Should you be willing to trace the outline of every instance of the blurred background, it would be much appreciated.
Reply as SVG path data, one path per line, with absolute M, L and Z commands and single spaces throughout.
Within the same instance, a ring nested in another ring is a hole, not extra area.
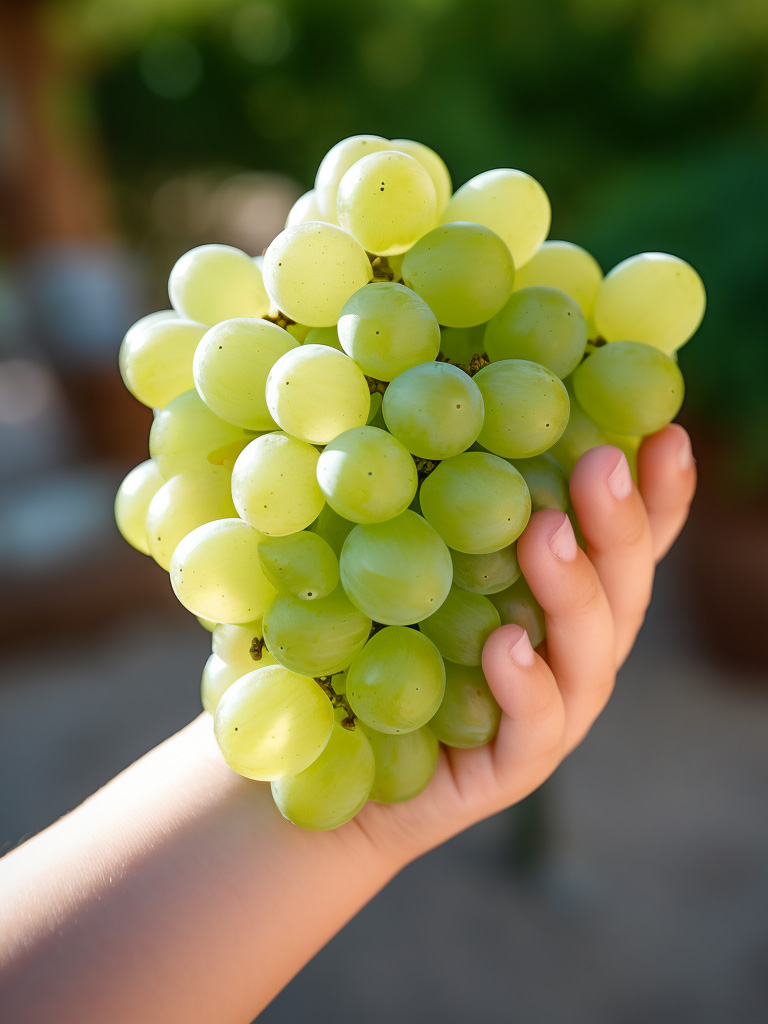
M 689 527 L 660 572 L 654 606 L 612 704 L 589 738 L 536 799 L 471 831 L 407 870 L 309 966 L 263 1015 L 263 1021 L 483 1020 L 608 1024 L 764 1021 L 767 1003 L 768 909 L 768 645 L 768 329 L 768 4 L 763 0 L 473 0 L 123 0 L 0 0 L 0 852 L 45 826 L 194 714 L 209 636 L 175 604 L 165 573 L 120 540 L 111 516 L 115 488 L 129 467 L 144 459 L 151 415 L 122 389 L 116 355 L 124 330 L 143 313 L 168 306 L 164 286 L 175 258 L 192 245 L 217 240 L 258 254 L 280 229 L 291 203 L 311 185 L 318 162 L 334 141 L 359 132 L 420 139 L 443 155 L 457 184 L 491 166 L 521 167 L 541 181 L 553 201 L 552 237 L 576 240 L 608 268 L 635 251 L 667 250 L 693 263 L 704 279 L 710 301 L 704 326 L 679 356 L 689 391 L 681 418 L 693 435 L 702 483 Z

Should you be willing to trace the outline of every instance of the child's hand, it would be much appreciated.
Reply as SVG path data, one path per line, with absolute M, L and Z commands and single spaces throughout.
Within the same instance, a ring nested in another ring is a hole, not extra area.
M 586 553 L 579 549 L 568 517 L 557 511 L 536 512 L 518 543 L 519 562 L 532 591 L 545 611 L 547 640 L 535 654 L 523 629 L 514 625 L 503 625 L 490 637 L 484 649 L 483 669 L 503 713 L 498 735 L 491 744 L 471 750 L 442 748 L 434 779 L 419 797 L 398 805 L 369 804 L 344 830 L 362 829 L 380 851 L 408 861 L 474 823 L 517 802 L 535 790 L 586 735 L 611 695 L 617 671 L 632 647 L 650 600 L 655 564 L 668 550 L 683 526 L 695 490 L 696 472 L 688 435 L 679 425 L 672 425 L 643 441 L 638 460 L 639 490 L 632 484 L 626 460 L 618 448 L 604 446 L 585 453 L 572 474 L 571 497 L 586 543 Z

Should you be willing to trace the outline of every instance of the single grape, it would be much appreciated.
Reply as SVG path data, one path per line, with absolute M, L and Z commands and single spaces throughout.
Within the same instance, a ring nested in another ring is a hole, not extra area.
M 357 240 L 339 227 L 318 220 L 286 227 L 270 244 L 265 252 L 263 268 L 265 286 L 272 302 L 290 318 L 310 327 L 333 325 L 337 322 L 343 306 L 350 296 L 372 278 L 372 269 L 366 253 Z
M 266 381 L 271 368 L 282 355 L 297 347 L 295 340 L 283 329 L 265 320 L 240 318 L 227 320 L 209 329 L 198 345 L 194 355 L 194 384 L 206 405 L 221 418 L 249 430 L 271 430 L 276 426 L 267 407 L 265 396 Z
M 524 577 L 520 576 L 517 581 L 504 591 L 496 594 L 490 595 L 490 599 L 499 612 L 502 624 L 516 624 L 525 629 L 532 646 L 537 647 L 543 640 L 545 636 L 545 623 L 544 612 L 534 597 Z
M 194 248 L 182 256 L 173 267 L 169 280 L 169 296 L 173 307 L 183 317 L 211 326 L 223 320 L 239 317 L 261 317 L 268 313 L 270 301 L 265 288 L 261 270 L 245 252 L 227 245 L 211 244 Z
M 351 708 L 364 724 L 383 733 L 406 733 L 420 728 L 427 723 L 439 707 L 444 691 L 445 672 L 442 658 L 434 643 L 419 631 L 400 626 L 388 626 L 374 634 L 349 667 L 346 683 L 346 696 Z
M 324 345 L 338 350 L 343 351 L 338 334 L 337 325 L 325 327 L 314 327 L 310 329 L 303 340 L 303 343 L 315 345 Z
M 370 799 L 383 803 L 397 803 L 413 798 L 425 789 L 435 771 L 439 750 L 438 740 L 427 726 L 402 734 L 387 734 L 367 727 L 361 723 L 359 727 L 364 731 L 370 743 L 374 755 L 375 767 L 374 783 L 370 792 Z
M 340 570 L 343 587 L 352 601 L 373 620 L 390 625 L 406 625 L 420 621 L 438 608 L 447 597 L 452 577 L 452 565 L 448 549 L 436 531 L 419 515 L 410 510 L 393 519 L 381 524 L 359 524 L 348 535 L 341 552 Z
M 412 140 L 396 139 L 391 142 L 391 149 L 404 153 L 416 159 L 424 168 L 431 178 L 436 194 L 436 214 L 440 216 L 452 194 L 452 182 L 447 168 L 441 157 L 431 149 L 422 143 Z
M 485 226 L 500 236 L 509 248 L 516 267 L 522 267 L 534 254 L 547 236 L 551 219 L 551 208 L 546 192 L 536 180 L 522 171 L 510 169 L 496 169 L 481 173 L 461 186 L 450 200 L 442 216 L 442 222 L 466 221 Z
M 485 323 L 466 328 L 448 327 L 441 328 L 440 353 L 453 364 L 469 366 L 474 356 L 485 354 L 485 343 L 484 336 L 486 327 Z
M 580 456 L 592 448 L 609 443 L 607 436 L 584 411 L 575 395 L 572 376 L 565 383 L 570 398 L 570 413 L 567 425 L 562 435 L 549 451 L 557 461 L 569 478 Z
M 496 736 L 501 718 L 501 710 L 491 692 L 481 667 L 460 665 L 445 661 L 446 685 L 444 699 L 428 727 L 440 741 L 452 747 L 471 748 L 487 744 Z
M 333 510 L 330 505 L 325 504 L 319 516 L 309 528 L 313 532 L 325 540 L 331 547 L 335 554 L 339 557 L 345 540 L 356 524 L 345 519 Z
M 485 415 L 483 428 L 478 438 L 480 444 L 494 454 L 516 459 L 538 455 L 550 448 L 564 432 L 569 416 L 569 400 L 567 390 L 557 376 L 537 363 L 519 359 L 507 359 L 484 367 L 473 378 L 483 396 Z
M 121 483 L 116 496 L 114 510 L 116 525 L 123 538 L 136 549 L 145 554 L 150 554 L 149 539 L 147 535 L 146 522 L 147 510 L 154 495 L 165 482 L 152 458 L 133 468 Z
M 281 432 L 271 432 L 255 439 L 239 455 L 232 473 L 232 498 L 239 515 L 256 530 L 271 536 L 283 536 L 303 530 L 315 520 L 323 507 L 324 499 L 317 482 L 316 473 L 319 453 L 312 445 Z
M 516 270 L 514 290 L 535 286 L 548 286 L 562 290 L 578 303 L 587 322 L 588 336 L 593 339 L 596 335 L 594 320 L 595 300 L 603 278 L 602 270 L 592 255 L 583 248 L 568 241 L 549 240 L 544 241 L 529 261 Z
M 316 176 L 314 189 L 316 200 L 322 219 L 337 224 L 336 204 L 339 185 L 345 173 L 356 161 L 369 154 L 392 148 L 390 142 L 382 137 L 371 135 L 358 135 L 342 140 L 331 148 L 320 163 Z
M 583 357 L 587 341 L 586 321 L 578 303 L 563 291 L 551 287 L 537 286 L 513 292 L 503 309 L 488 323 L 485 333 L 485 351 L 492 362 L 509 359 L 523 359 L 538 363 L 562 378 L 573 372 Z
M 568 482 L 561 466 L 553 455 L 547 452 L 540 455 L 525 459 L 511 461 L 511 463 L 524 478 L 531 497 L 531 513 L 545 509 L 555 509 L 565 512 L 569 502 Z
M 331 675 L 346 668 L 365 645 L 371 629 L 371 619 L 358 610 L 349 600 L 340 586 L 329 595 L 316 600 L 306 601 L 285 593 L 279 594 L 269 605 L 264 615 L 264 639 L 271 654 L 279 663 L 292 670 L 313 677 Z
M 317 200 L 317 196 L 314 189 L 312 189 L 300 196 L 291 208 L 286 218 L 285 227 L 290 227 L 294 225 L 311 221 L 318 221 L 323 219 Z
M 338 586 L 339 580 L 338 558 L 328 543 L 315 533 L 303 531 L 286 536 L 265 538 L 259 545 L 259 555 L 265 575 L 276 588 L 304 600 L 316 600 L 330 594 Z
M 470 554 L 482 554 L 500 550 L 515 541 L 525 527 L 530 516 L 530 497 L 524 480 L 518 471 L 507 461 L 491 454 L 480 452 L 466 452 L 441 462 L 422 484 L 420 491 L 420 504 L 425 518 L 451 549 Z
M 312 329 L 307 325 L 296 323 L 287 323 L 284 329 L 298 344 L 303 344 Z
M 511 293 L 514 276 L 514 265 L 508 249 L 500 237 L 491 230 L 476 223 L 450 223 L 434 229 L 417 241 L 404 257 L 402 271 L 404 283 L 422 297 L 432 310 L 441 326 L 468 327 L 487 321 L 501 309 Z
M 258 557 L 258 544 L 262 536 L 242 520 L 232 518 L 210 522 L 191 531 L 175 548 L 170 567 L 171 582 L 177 598 L 191 612 L 218 622 L 239 623 L 250 622 L 261 617 L 267 605 L 277 592 L 264 575 Z
M 639 449 L 643 440 L 643 435 L 631 435 L 615 434 L 610 432 L 606 432 L 606 443 L 616 446 L 623 452 L 627 460 L 631 475 L 636 485 L 638 482 L 638 469 L 637 462 Z
M 326 346 L 305 344 L 289 352 L 277 361 L 270 372 L 266 387 L 267 404 L 271 414 L 282 429 L 298 438 L 316 444 L 326 444 L 345 430 L 365 425 L 370 407 L 370 393 L 365 377 L 355 362 L 346 355 Z
M 122 378 L 127 388 L 137 400 L 150 407 L 161 408 L 180 394 L 194 387 L 192 360 L 198 343 L 207 330 L 206 326 L 177 316 L 159 317 L 155 315 L 155 319 L 134 325 L 127 333 L 121 345 L 119 362 Z
M 444 658 L 462 665 L 480 665 L 483 647 L 490 634 L 501 625 L 498 611 L 487 597 L 465 591 L 453 585 L 445 601 L 437 611 L 421 622 L 419 627 L 422 633 L 431 639 Z
M 257 668 L 276 663 L 262 644 L 263 628 L 261 619 L 246 624 L 216 624 L 212 636 L 212 653 L 232 667 L 241 667 L 243 674 L 247 671 L 252 671 Z
M 236 517 L 237 513 L 231 498 L 231 474 L 223 468 L 213 466 L 209 469 L 184 471 L 163 483 L 151 500 L 146 514 L 146 525 L 150 554 L 161 567 L 169 571 L 174 550 L 185 536 L 194 529 L 211 521 Z
M 317 463 L 317 480 L 325 499 L 335 511 L 347 519 L 359 523 L 378 523 L 394 518 L 407 509 L 416 492 L 418 481 L 417 471 L 412 457 L 399 441 L 386 431 L 370 426 L 362 426 L 345 431 L 326 446 Z
M 413 455 L 430 460 L 447 459 L 468 449 L 477 438 L 483 426 L 483 400 L 477 385 L 467 373 L 448 363 L 440 362 L 427 362 L 407 370 L 391 382 L 384 395 L 382 406 L 383 417 L 389 430 Z
M 375 770 L 373 752 L 366 736 L 360 728 L 349 729 L 335 721 L 329 740 L 319 757 L 305 769 L 295 776 L 274 781 L 271 786 L 273 798 L 282 815 L 294 824 L 309 830 L 328 830 L 336 828 L 351 820 L 365 804 L 372 786 Z
M 622 434 L 648 434 L 656 432 L 673 420 L 681 407 L 684 395 L 684 381 L 676 361 L 654 346 L 640 342 L 622 341 L 602 346 L 586 359 L 572 377 L 577 398 L 588 415 L 603 429 Z
M 390 381 L 411 367 L 434 360 L 439 353 L 440 329 L 434 315 L 422 298 L 405 286 L 391 282 L 378 282 L 361 288 L 345 304 L 338 323 L 338 335 L 342 348 L 360 367 L 364 373 L 379 380 Z
M 217 623 L 203 617 L 197 616 L 197 620 L 202 627 L 208 632 L 212 634 L 217 624 Z
M 516 546 L 514 543 L 497 551 L 483 554 L 469 554 L 451 550 L 454 583 L 466 591 L 476 594 L 488 595 L 502 591 L 512 584 L 520 576 L 520 569 L 516 553 Z
M 189 470 L 203 470 L 218 466 L 231 470 L 240 452 L 254 437 L 254 433 L 222 420 L 207 407 L 195 390 L 190 390 L 172 400 L 164 409 L 156 411 L 149 438 L 149 449 L 162 476 L 167 479 Z
M 369 412 L 367 420 L 367 425 L 376 426 L 382 429 L 386 430 L 386 424 L 381 413 L 383 395 L 379 392 L 373 392 L 370 397 L 370 403 Z
M 256 666 L 253 662 L 248 668 L 244 668 L 238 664 L 234 665 L 225 662 L 215 654 L 211 654 L 204 667 L 201 680 L 201 701 L 204 709 L 213 715 L 221 697 L 228 687 L 248 671 L 252 671 Z
M 260 781 L 273 781 L 294 775 L 308 767 L 321 753 L 329 740 L 333 726 L 333 709 L 329 699 L 313 679 L 289 671 L 281 666 L 266 666 L 241 676 L 224 691 L 215 709 L 215 735 L 226 761 L 233 770 L 246 777 Z

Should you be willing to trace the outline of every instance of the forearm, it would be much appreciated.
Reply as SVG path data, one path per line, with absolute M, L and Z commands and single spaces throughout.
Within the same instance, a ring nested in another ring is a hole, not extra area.
M 226 768 L 212 744 L 210 720 L 203 718 L 156 748 L 67 817 L 0 861 L 0 1017 L 10 1021 L 113 1022 L 249 1022 L 314 954 L 388 881 L 399 865 L 379 854 L 355 823 L 333 833 L 306 833 L 279 817 L 266 786 L 245 781 Z

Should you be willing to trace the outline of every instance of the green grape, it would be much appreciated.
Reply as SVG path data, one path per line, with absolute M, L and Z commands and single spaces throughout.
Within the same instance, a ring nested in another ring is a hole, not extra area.
M 298 323 L 287 323 L 284 329 L 298 344 L 303 344 L 305 341 L 312 328 L 306 325 Z
M 359 241 L 365 251 L 385 256 L 403 253 L 418 239 L 433 227 L 436 221 L 436 192 L 431 178 L 420 162 L 405 153 L 388 150 L 363 156 L 346 171 L 339 184 L 337 195 L 336 210 L 339 224 Z
M 206 711 L 213 715 L 223 693 L 239 678 L 248 671 L 252 671 L 256 666 L 253 662 L 248 668 L 244 668 L 239 665 L 233 665 L 225 662 L 215 654 L 211 654 L 204 667 L 201 682 L 201 702 Z
M 568 482 L 562 468 L 552 454 L 547 452 L 538 456 L 512 461 L 512 465 L 520 472 L 526 482 L 531 498 L 531 511 L 536 512 L 545 509 L 555 509 L 565 512 L 569 502 Z
M 295 340 L 283 329 L 265 320 L 240 318 L 225 321 L 209 329 L 198 345 L 194 355 L 194 384 L 206 405 L 220 418 L 250 430 L 272 430 L 275 425 L 266 404 L 265 389 L 268 374 L 275 362 L 284 354 L 297 347 Z
M 346 684 L 346 696 L 351 708 L 364 724 L 383 733 L 405 733 L 421 728 L 434 715 L 442 700 L 445 682 L 445 671 L 441 655 L 432 641 L 417 630 L 401 626 L 388 626 L 374 634 L 349 667 Z
M 149 438 L 149 450 L 165 480 L 188 470 L 223 467 L 231 470 L 240 452 L 253 439 L 254 433 L 220 419 L 208 408 L 195 390 L 190 390 L 172 400 L 164 409 L 156 411 Z
M 638 479 L 638 453 L 643 440 L 643 435 L 625 435 L 606 432 L 606 443 L 616 446 L 623 452 L 627 460 L 633 480 L 637 485 Z
M 323 345 L 305 344 L 281 357 L 270 371 L 266 387 L 267 405 L 273 417 L 283 430 L 296 437 L 314 444 L 326 444 L 346 430 L 366 424 L 370 406 L 370 392 L 365 378 L 356 363 L 345 354 Z
M 420 491 L 420 501 L 423 515 L 451 549 L 470 554 L 485 554 L 507 547 L 522 533 L 530 516 L 530 497 L 523 476 L 507 461 L 485 452 L 466 452 L 440 463 L 423 482 Z
M 490 595 L 490 599 L 499 612 L 502 624 L 516 624 L 524 628 L 533 647 L 537 647 L 543 640 L 545 635 L 545 619 L 543 610 L 534 597 L 525 579 L 521 576 L 517 581 L 504 591 L 496 594 Z
M 440 606 L 449 592 L 452 576 L 452 565 L 448 549 L 440 537 L 424 519 L 409 509 L 396 518 L 380 524 L 358 524 L 349 534 L 341 551 L 340 570 L 342 584 L 350 599 L 373 620 L 389 625 L 408 625 L 424 619 Z
M 314 446 L 282 432 L 272 432 L 257 438 L 247 445 L 238 457 L 232 473 L 232 497 L 238 514 L 255 529 L 266 535 L 280 537 L 303 530 L 315 520 L 323 507 L 324 499 L 317 482 L 316 473 L 319 454 Z
M 501 718 L 501 710 L 491 692 L 481 667 L 460 665 L 446 661 L 446 686 L 444 698 L 437 712 L 428 726 L 439 740 L 451 747 L 470 748 L 482 746 L 490 742 L 496 736 Z
M 264 255 L 264 282 L 270 298 L 280 310 L 290 318 L 311 327 L 332 325 L 337 322 L 343 306 L 350 296 L 372 278 L 372 269 L 366 253 L 357 240 L 341 228 L 327 223 L 313 221 L 287 227 L 271 242 Z
M 442 222 L 466 221 L 485 226 L 500 236 L 509 248 L 516 267 L 522 267 L 534 254 L 546 237 L 551 222 L 551 207 L 545 191 L 537 181 L 522 171 L 510 169 L 496 169 L 481 173 L 461 186 L 450 200 L 442 216 Z
M 437 611 L 420 623 L 420 631 L 431 639 L 444 658 L 462 665 L 480 665 L 483 647 L 490 634 L 501 625 L 499 613 L 487 597 L 465 591 L 454 585 L 445 601 Z
M 402 265 L 405 254 L 393 254 L 386 258 L 388 264 L 393 276 L 394 281 L 402 283 Z
M 521 575 L 516 553 L 516 547 L 514 543 L 497 551 L 483 554 L 469 554 L 451 550 L 454 583 L 469 593 L 487 595 L 499 592 L 512 584 Z
M 492 362 L 509 359 L 525 359 L 541 364 L 561 378 L 571 374 L 583 357 L 587 341 L 587 328 L 584 316 L 578 303 L 564 292 L 552 287 L 536 286 L 513 292 L 503 309 L 488 323 L 485 333 L 485 351 Z
M 211 326 L 223 320 L 239 317 L 263 317 L 268 311 L 270 305 L 261 270 L 245 252 L 227 245 L 209 244 L 194 248 L 178 259 L 171 272 L 168 287 L 172 306 L 183 317 Z
M 171 582 L 177 598 L 191 612 L 217 622 L 234 623 L 250 622 L 261 617 L 267 605 L 277 592 L 264 575 L 258 557 L 258 544 L 262 536 L 242 520 L 232 518 L 207 523 L 191 531 L 175 549 L 170 568 Z
M 372 425 L 377 426 L 381 429 L 386 430 L 386 425 L 383 419 L 381 412 L 383 396 L 380 392 L 373 392 L 370 396 L 370 404 L 367 425 Z
M 325 327 L 315 327 L 311 328 L 303 340 L 303 343 L 317 345 L 324 345 L 342 351 L 343 349 L 340 342 L 336 325 Z
M 470 327 L 487 321 L 501 309 L 511 293 L 514 276 L 514 265 L 508 249 L 500 237 L 488 228 L 472 223 L 451 223 L 434 229 L 417 241 L 404 257 L 402 271 L 404 283 L 422 297 L 432 310 L 440 324 L 451 327 Z
M 296 224 L 312 221 L 317 221 L 323 219 L 320 211 L 315 190 L 313 189 L 300 196 L 292 206 L 286 218 L 285 227 L 290 227 Z
M 550 448 L 563 433 L 569 419 L 569 397 L 566 389 L 558 377 L 537 363 L 519 359 L 507 359 L 484 367 L 473 378 L 483 396 L 485 415 L 483 428 L 478 438 L 479 443 L 494 454 L 516 459 L 538 455 Z
M 268 665 L 277 664 L 262 645 L 263 630 L 261 619 L 246 624 L 217 624 L 213 630 L 212 641 L 212 652 L 222 661 L 234 667 L 241 667 L 243 673 Z
M 579 304 L 587 323 L 589 337 L 595 337 L 594 312 L 595 301 L 603 276 L 600 266 L 591 254 L 579 246 L 567 241 L 549 240 L 543 243 L 529 261 L 516 271 L 514 290 L 535 286 L 550 286 L 564 291 Z
M 673 420 L 682 405 L 684 393 L 684 381 L 676 361 L 662 351 L 648 344 L 633 342 L 614 342 L 598 349 L 578 368 L 573 377 L 576 396 L 588 415 L 603 429 L 622 434 L 648 434 L 656 432 Z
M 330 678 L 331 685 L 333 690 L 337 695 L 342 696 L 346 694 L 346 680 L 348 672 L 348 668 L 342 671 L 342 672 L 333 674 Z M 346 717 L 346 708 L 340 707 L 336 710 L 342 711 Z
M 426 727 L 402 734 L 385 734 L 361 725 L 360 728 L 364 730 L 373 751 L 375 764 L 375 776 L 369 799 L 384 803 L 396 803 L 411 799 L 424 790 L 433 776 L 438 759 L 439 745 L 433 733 Z
M 474 356 L 483 354 L 485 350 L 485 342 L 484 337 L 486 325 L 481 324 L 466 328 L 444 327 L 441 330 L 440 352 L 446 359 L 455 364 L 468 366 Z
M 391 149 L 404 153 L 416 159 L 424 168 L 431 178 L 436 194 L 436 212 L 438 217 L 445 208 L 452 193 L 452 182 L 447 168 L 441 157 L 435 152 L 424 144 L 417 141 L 404 139 L 394 139 L 391 144 Z
M 155 560 L 162 568 L 169 570 L 174 550 L 183 538 L 194 529 L 213 520 L 233 518 L 237 515 L 231 496 L 231 475 L 227 470 L 212 467 L 207 470 L 189 470 L 175 476 L 163 483 L 150 502 L 146 518 L 146 524 L 150 553 Z
M 313 679 L 289 671 L 281 666 L 266 666 L 243 675 L 225 690 L 216 707 L 214 724 L 216 739 L 229 766 L 244 777 L 261 781 L 273 781 L 295 775 L 309 766 L 321 753 L 329 740 L 333 726 L 333 709 L 329 699 Z
M 434 360 L 439 352 L 440 330 L 434 315 L 427 304 L 414 292 L 402 285 L 392 282 L 378 282 L 363 287 L 350 298 L 342 310 L 338 325 L 338 335 L 343 349 L 360 367 L 364 373 L 379 380 L 390 381 L 411 367 Z
M 325 499 L 332 508 L 346 519 L 359 523 L 379 523 L 393 518 L 406 510 L 416 493 L 418 478 L 416 467 L 409 453 L 397 439 L 385 431 L 373 426 L 361 426 L 344 432 L 326 446 L 317 463 L 317 480 Z
M 179 315 L 175 309 L 167 309 L 153 312 L 140 317 L 127 331 L 123 339 L 123 345 L 119 354 L 120 370 L 123 373 L 122 361 L 123 357 L 123 348 L 127 343 L 129 347 L 133 344 L 134 335 L 142 333 L 147 327 L 157 323 L 165 322 L 169 320 L 179 319 Z
M 608 341 L 628 339 L 653 346 L 670 355 L 687 342 L 699 327 L 705 311 L 706 295 L 701 278 L 690 265 L 676 257 L 662 253 L 642 253 L 622 261 L 607 274 L 598 292 L 595 305 L 595 318 L 599 333 Z
M 444 362 L 429 362 L 412 367 L 393 380 L 385 392 L 382 405 L 383 416 L 389 430 L 413 455 L 430 460 L 450 458 L 466 450 L 477 438 L 483 426 L 483 399 L 473 379 L 461 369 Z
M 213 632 L 217 624 L 211 620 L 198 616 L 197 620 L 202 627 L 211 634 Z
M 349 600 L 340 586 L 329 595 L 316 600 L 306 601 L 282 592 L 270 603 L 264 615 L 264 639 L 271 654 L 280 664 L 294 671 L 313 677 L 331 675 L 346 668 L 365 645 L 371 629 L 371 619 L 359 611 Z
M 358 135 L 342 140 L 331 148 L 320 163 L 316 176 L 314 189 L 317 205 L 322 219 L 337 224 L 336 206 L 338 189 L 342 178 L 346 172 L 356 161 L 369 154 L 392 148 L 389 141 L 381 137 L 373 135 Z
M 316 600 L 327 596 L 335 590 L 339 582 L 338 558 L 328 543 L 315 533 L 303 531 L 287 536 L 265 538 L 259 545 L 259 555 L 264 573 L 275 587 L 303 600 Z
M 274 800 L 282 815 L 299 827 L 314 831 L 334 829 L 351 820 L 365 804 L 372 786 L 375 771 L 373 754 L 369 741 L 360 728 L 349 729 L 335 721 L 329 740 L 319 757 L 299 774 L 273 782 L 271 787 Z
M 330 505 L 325 504 L 319 516 L 309 528 L 313 532 L 325 540 L 329 544 L 336 555 L 340 557 L 343 545 L 347 537 L 356 524 L 342 517 L 332 509 Z
M 147 535 L 146 522 L 147 510 L 154 495 L 165 482 L 154 460 L 150 459 L 133 468 L 121 483 L 116 496 L 114 510 L 116 525 L 123 538 L 136 549 L 145 554 L 150 554 L 149 539 Z
M 608 443 L 607 436 L 584 411 L 574 393 L 573 386 L 573 378 L 569 378 L 566 384 L 570 400 L 570 414 L 568 423 L 562 435 L 550 450 L 551 454 L 557 461 L 569 478 L 580 457 L 588 450 Z
M 207 329 L 204 325 L 175 316 L 164 318 L 156 316 L 155 320 L 134 325 L 127 333 L 121 345 L 119 361 L 122 378 L 129 391 L 141 402 L 149 407 L 162 408 L 175 397 L 193 387 L 192 362 L 196 346 Z

